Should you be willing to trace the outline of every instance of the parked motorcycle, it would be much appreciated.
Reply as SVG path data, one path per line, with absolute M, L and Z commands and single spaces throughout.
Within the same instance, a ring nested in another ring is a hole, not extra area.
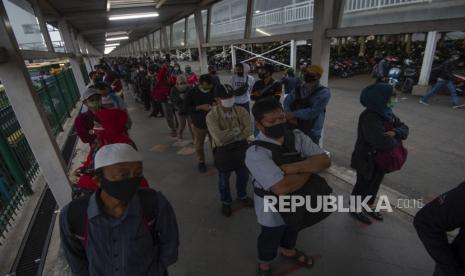
M 414 85 L 417 83 L 418 79 L 418 73 L 417 69 L 415 65 L 411 59 L 405 59 L 404 62 L 405 66 L 403 70 L 403 82 L 401 90 L 404 93 L 411 93 Z

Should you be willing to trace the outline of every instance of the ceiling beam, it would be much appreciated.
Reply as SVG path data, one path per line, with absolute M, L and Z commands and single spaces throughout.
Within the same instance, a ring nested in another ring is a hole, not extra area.
M 98 17 L 107 17 L 111 15 L 116 15 L 137 13 L 141 13 L 158 12 L 161 16 L 164 13 L 180 12 L 184 11 L 193 10 L 198 6 L 196 5 L 176 4 L 174 5 L 166 5 L 159 9 L 155 9 L 154 7 L 140 7 L 126 8 L 114 9 L 109 12 L 103 9 L 101 10 L 90 10 L 68 13 L 63 13 L 62 16 L 65 20 L 72 20 L 85 18 Z M 55 16 L 45 16 L 47 20 L 53 21 L 59 19 Z
M 332 37 L 359 36 L 363 35 L 386 34 L 393 34 L 410 33 L 434 31 L 461 31 L 465 25 L 465 18 L 454 18 L 452 19 L 429 20 L 423 21 L 405 22 L 399 23 L 379 24 L 363 26 L 338 28 L 330 29 L 326 30 L 326 37 Z

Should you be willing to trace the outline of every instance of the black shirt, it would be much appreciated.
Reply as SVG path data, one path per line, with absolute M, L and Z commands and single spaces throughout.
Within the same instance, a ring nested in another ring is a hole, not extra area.
M 185 97 L 184 104 L 184 109 L 190 116 L 192 120 L 193 125 L 198 128 L 203 129 L 207 129 L 206 120 L 206 116 L 208 112 L 200 110 L 196 110 L 196 106 L 206 104 L 213 105 L 214 101 L 213 89 L 207 93 L 201 92 L 197 86 L 193 89 L 189 90 Z
M 414 225 L 420 238 L 429 254 L 432 256 L 436 263 L 436 268 L 438 275 L 457 276 L 465 276 L 465 181 L 456 188 L 438 197 L 423 207 L 416 215 L 414 219 Z M 459 229 L 459 233 L 451 243 L 448 242 L 447 233 L 455 229 Z
M 266 84 L 265 85 L 264 80 L 259 80 L 255 82 L 253 87 L 252 90 L 252 94 L 251 99 L 255 101 L 261 100 L 261 99 L 273 96 L 279 100 L 282 89 L 282 85 L 281 82 L 271 79 L 271 81 Z M 258 95 L 255 94 L 260 94 Z

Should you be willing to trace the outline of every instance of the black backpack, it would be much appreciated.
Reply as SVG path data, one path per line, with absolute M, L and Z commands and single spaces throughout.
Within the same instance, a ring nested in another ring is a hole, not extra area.
M 88 222 L 87 211 L 90 198 L 92 194 L 91 194 L 72 201 L 69 205 L 68 209 L 67 218 L 71 233 L 82 242 L 84 248 L 87 248 L 88 234 Z M 149 232 L 151 233 L 154 240 L 154 245 L 157 241 L 157 237 L 155 231 L 155 223 L 158 206 L 158 196 L 157 192 L 151 189 L 139 189 L 138 194 L 140 201 L 143 218 L 143 221 Z
M 301 153 L 295 149 L 295 136 L 293 131 L 288 131 L 285 136 L 284 143 L 282 146 L 268 142 L 256 140 L 252 142 L 251 147 L 258 146 L 265 148 L 271 151 L 273 161 L 279 166 L 290 163 L 298 162 L 303 160 Z M 279 213 L 287 226 L 296 231 L 299 231 L 318 223 L 328 217 L 331 213 L 322 211 L 313 213 L 307 212 L 305 205 L 304 206 L 296 208 L 296 212 L 285 212 Z M 312 174 L 308 181 L 298 190 L 287 195 L 310 196 L 311 200 L 311 207 L 316 208 L 318 196 L 330 195 L 332 193 L 332 189 L 328 184 L 325 179 L 317 174 Z M 258 197 L 271 196 L 280 197 L 272 192 L 254 186 L 254 192 Z

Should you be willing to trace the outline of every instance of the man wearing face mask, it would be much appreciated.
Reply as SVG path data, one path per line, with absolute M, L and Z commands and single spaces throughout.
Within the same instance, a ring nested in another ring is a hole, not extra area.
M 95 164 L 96 174 L 93 179 L 99 188 L 95 193 L 72 202 L 63 208 L 60 213 L 60 233 L 65 256 L 72 271 L 73 275 L 149 275 L 164 276 L 168 275 L 167 267 L 177 261 L 179 241 L 176 217 L 170 204 L 161 193 L 150 189 L 139 189 L 139 184 L 143 176 L 141 155 L 131 146 L 127 144 L 113 144 L 102 147 L 95 156 Z
M 314 143 L 318 144 L 320 140 L 325 118 L 326 107 L 330 99 L 330 93 L 329 88 L 321 85 L 319 81 L 324 70 L 318 65 L 309 65 L 303 71 L 303 83 L 297 86 L 293 92 L 287 96 L 284 102 L 284 109 L 286 112 L 286 118 L 291 127 L 299 129 L 310 137 Z
M 235 67 L 235 73 L 231 79 L 231 85 L 234 90 L 235 98 L 235 103 L 240 106 L 244 107 L 250 113 L 250 96 L 252 89 L 253 85 L 255 81 L 253 77 L 249 75 L 250 67 L 247 63 L 237 63 Z
M 273 65 L 269 64 L 265 64 L 258 67 L 258 74 L 259 80 L 255 82 L 253 86 L 252 91 L 251 99 L 255 101 L 269 97 L 273 97 L 279 101 L 282 93 L 282 86 L 280 82 L 273 79 L 272 76 L 274 69 Z
M 185 70 L 185 72 L 187 80 L 188 85 L 191 87 L 198 84 L 198 80 L 199 82 L 197 75 L 193 72 L 191 67 L 190 65 L 186 65 Z
M 213 87 L 213 81 L 210 75 L 205 74 L 200 76 L 199 81 L 199 85 L 187 93 L 184 102 L 184 109 L 191 118 L 197 157 L 198 157 L 198 171 L 203 173 L 207 171 L 205 161 L 205 156 L 204 147 L 206 136 L 209 135 L 206 123 L 206 118 L 207 114 L 211 109 L 214 102 Z
M 318 145 L 312 142 L 310 138 L 299 130 L 287 130 L 286 117 L 281 104 L 273 98 L 257 101 L 252 109 L 256 124 L 260 132 L 252 145 L 247 149 L 245 163 L 253 179 L 255 193 L 254 197 L 255 209 L 258 222 L 261 226 L 261 232 L 258 238 L 258 275 L 274 275 L 270 268 L 270 263 L 275 259 L 279 248 L 283 257 L 291 260 L 301 266 L 309 268 L 313 266 L 313 261 L 311 257 L 296 248 L 298 233 L 286 224 L 280 214 L 275 212 L 264 212 L 264 198 L 258 194 L 257 190 L 270 192 L 276 195 L 285 195 L 297 191 L 305 185 L 311 176 L 324 170 L 330 166 L 330 159 Z M 276 159 L 275 151 L 270 148 L 279 148 L 279 151 L 284 151 L 283 157 L 298 156 L 299 161 L 289 162 Z
M 249 114 L 243 107 L 235 105 L 235 100 L 232 87 L 228 85 L 219 85 L 215 91 L 215 99 L 217 103 L 208 114 L 206 118 L 207 127 L 212 139 L 212 145 L 214 154 L 215 164 L 219 172 L 219 186 L 220 196 L 222 203 L 222 214 L 227 217 L 231 217 L 232 211 L 231 207 L 232 201 L 229 182 L 230 175 L 233 170 L 236 174 L 236 182 L 237 200 L 245 206 L 252 207 L 253 203 L 252 199 L 247 196 L 246 189 L 248 181 L 248 172 L 244 163 L 246 150 L 248 145 L 247 140 L 253 133 Z
M 218 84 L 219 86 L 221 82 L 217 74 L 216 67 L 212 65 L 209 65 L 208 68 L 208 74 L 211 76 L 213 85 L 215 88 Z

